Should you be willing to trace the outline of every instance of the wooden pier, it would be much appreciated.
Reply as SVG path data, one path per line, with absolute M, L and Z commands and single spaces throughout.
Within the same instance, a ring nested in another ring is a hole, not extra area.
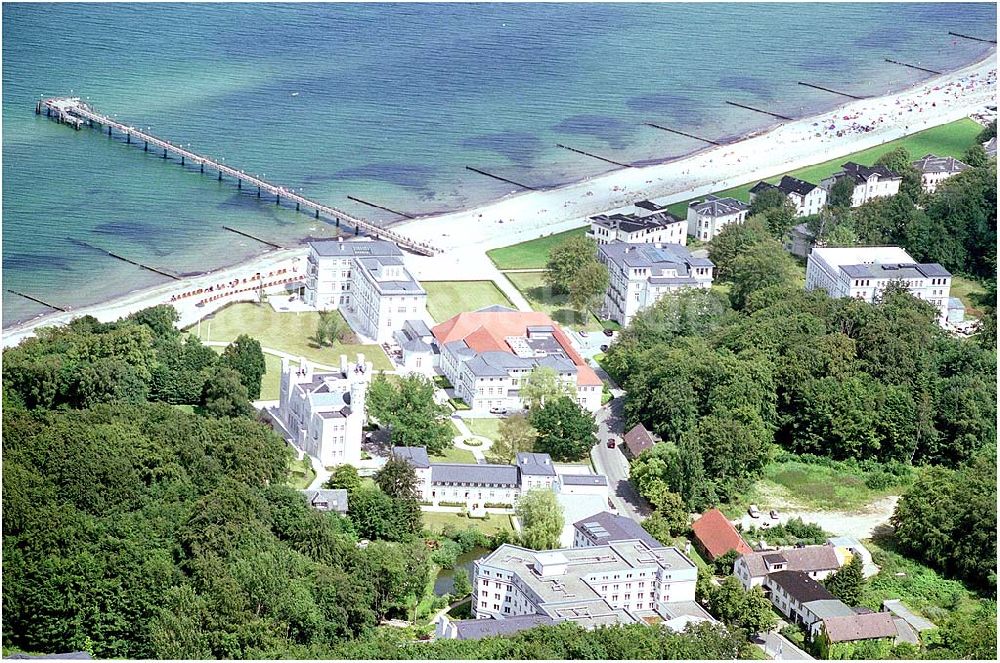
M 240 189 L 246 184 L 258 188 L 258 198 L 263 191 L 275 196 L 278 204 L 284 199 L 296 205 L 296 209 L 304 207 L 314 210 L 316 217 L 323 215 L 334 220 L 339 227 L 341 221 L 353 226 L 356 234 L 363 230 L 376 239 L 389 240 L 414 253 L 430 256 L 437 254 L 439 250 L 426 243 L 420 242 L 351 215 L 337 208 L 316 202 L 281 186 L 276 185 L 210 158 L 175 145 L 165 140 L 131 126 L 120 123 L 107 116 L 97 112 L 80 99 L 75 98 L 50 98 L 38 102 L 35 110 L 37 114 L 45 113 L 63 123 L 69 124 L 79 130 L 85 121 L 92 127 L 96 124 L 106 127 L 109 137 L 114 130 L 126 136 L 126 143 L 132 143 L 134 138 L 144 144 L 144 152 L 152 148 L 163 150 L 163 158 L 172 155 L 179 158 L 182 165 L 188 164 L 200 166 L 202 173 L 206 166 L 217 172 L 220 182 L 224 175 L 235 179 Z
M 843 96 L 857 100 L 868 98 L 869 97 L 855 95 L 836 90 L 807 82 L 799 81 L 798 84 L 804 86 L 828 92 L 834 94 Z
M 781 119 L 790 121 L 794 120 L 794 118 L 768 111 L 731 101 L 726 101 L 727 104 L 737 107 L 772 116 Z
M 911 64 L 887 58 L 885 58 L 885 62 L 899 65 L 921 71 L 933 74 L 940 75 L 942 74 L 942 72 L 935 70 Z
M 621 167 L 625 168 L 632 167 L 628 164 L 616 161 L 590 153 L 571 147 L 557 143 L 556 146 L 557 147 L 602 161 Z
M 646 126 L 669 132 L 715 145 L 722 145 L 719 142 L 674 129 L 653 123 L 647 122 Z

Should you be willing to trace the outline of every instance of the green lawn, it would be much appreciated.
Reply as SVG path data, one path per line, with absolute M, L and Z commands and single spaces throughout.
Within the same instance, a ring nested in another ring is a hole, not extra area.
M 363 353 L 368 361 L 372 361 L 376 370 L 392 370 L 392 364 L 378 345 L 346 345 L 338 343 L 329 347 L 319 347 L 312 339 L 315 334 L 319 317 L 317 312 L 289 313 L 277 313 L 270 306 L 250 303 L 239 303 L 217 311 L 212 319 L 202 321 L 200 325 L 200 338 L 204 341 L 232 341 L 241 334 L 246 334 L 260 341 L 262 346 L 284 351 L 316 362 L 334 366 L 339 365 L 340 355 L 345 353 L 352 360 L 358 352 Z M 195 324 L 187 330 L 193 334 L 199 335 L 199 325 Z
M 948 156 L 961 158 L 967 149 L 975 143 L 982 126 L 967 117 L 957 121 L 915 133 L 879 146 L 789 172 L 788 174 L 815 184 L 841 169 L 841 164 L 852 161 L 865 165 L 872 165 L 881 155 L 898 147 L 905 147 L 913 160 L 930 153 L 943 157 Z M 718 197 L 733 197 L 745 202 L 749 202 L 749 189 L 760 180 L 755 180 L 736 187 L 715 193 Z M 668 206 L 671 212 L 686 219 L 688 201 L 683 201 Z M 782 178 L 780 174 L 765 181 L 776 183 Z
M 808 509 L 845 511 L 861 507 L 886 496 L 900 493 L 903 488 L 898 485 L 879 490 L 868 489 L 863 475 L 855 474 L 839 468 L 788 460 L 771 462 L 764 470 L 764 477 L 757 481 L 741 502 L 728 505 L 723 509 L 728 513 L 737 514 L 750 504 L 767 505 L 767 508 L 788 509 Z
M 464 419 L 465 423 L 473 434 L 482 436 L 494 441 L 498 440 L 499 434 L 499 428 L 501 420 L 498 418 L 481 418 L 479 419 Z
M 585 234 L 587 228 L 579 228 L 508 246 L 491 250 L 486 253 L 500 270 L 545 268 L 551 248 L 574 236 L 581 236 Z
M 961 300 L 965 307 L 966 318 L 979 318 L 982 314 L 977 305 L 978 299 L 974 296 L 986 294 L 986 290 L 979 282 L 959 276 L 953 276 L 950 291 L 951 296 L 957 297 Z
M 301 460 L 292 460 L 289 464 L 289 475 L 287 484 L 296 489 L 303 489 L 308 487 L 316 477 L 315 472 L 308 457 Z
M 517 309 L 496 285 L 493 281 L 483 281 L 426 281 L 421 283 L 428 294 L 427 309 L 433 319 L 438 322 L 443 322 L 462 312 L 473 311 L 495 304 Z
M 451 463 L 476 464 L 476 460 L 474 454 L 470 451 L 456 448 L 452 446 L 446 449 L 444 453 L 440 455 L 430 455 L 429 457 L 432 462 Z
M 501 531 L 513 531 L 509 516 L 503 515 L 491 514 L 488 520 L 472 519 L 453 513 L 422 512 L 424 527 L 436 533 L 440 533 L 445 525 L 450 524 L 460 530 L 468 529 L 471 525 L 488 536 Z
M 592 313 L 583 316 L 567 305 L 567 295 L 554 295 L 549 287 L 544 284 L 544 272 L 506 272 L 505 275 L 524 296 L 534 310 L 544 312 L 561 325 L 577 330 L 583 329 L 588 331 L 599 332 L 603 329 L 601 323 Z

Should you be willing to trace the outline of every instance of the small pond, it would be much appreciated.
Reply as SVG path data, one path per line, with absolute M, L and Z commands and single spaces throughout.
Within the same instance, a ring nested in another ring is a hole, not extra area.
M 455 571 L 461 568 L 465 568 L 469 575 L 470 580 L 472 580 L 473 574 L 473 565 L 474 561 L 489 553 L 489 549 L 477 547 L 459 556 L 453 569 L 442 569 L 439 573 L 434 585 L 434 592 L 436 596 L 441 596 L 452 592 L 454 581 L 454 575 Z

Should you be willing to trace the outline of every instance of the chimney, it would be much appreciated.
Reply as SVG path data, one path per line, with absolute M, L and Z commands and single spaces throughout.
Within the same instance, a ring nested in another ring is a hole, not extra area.
M 348 375 L 348 362 L 346 354 L 340 354 L 340 370 L 345 376 Z

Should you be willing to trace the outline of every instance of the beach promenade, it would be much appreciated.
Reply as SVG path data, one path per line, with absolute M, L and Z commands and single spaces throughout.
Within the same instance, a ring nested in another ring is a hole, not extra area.
M 987 58 L 957 71 L 929 79 L 912 88 L 887 96 L 857 100 L 811 118 L 788 122 L 738 142 L 714 147 L 663 164 L 618 169 L 591 179 L 548 190 L 523 192 L 471 210 L 409 220 L 394 227 L 397 231 L 443 250 L 434 257 L 406 255 L 407 265 L 417 278 L 468 278 L 466 264 L 477 273 L 487 274 L 485 251 L 585 225 L 588 216 L 629 205 L 637 200 L 656 198 L 670 204 L 850 154 L 920 131 L 966 117 L 996 102 L 996 51 Z M 130 294 L 98 305 L 44 315 L 2 331 L 4 347 L 17 344 L 37 327 L 63 324 L 78 316 L 91 314 L 102 321 L 113 320 L 148 306 L 173 302 L 180 312 L 182 325 L 191 324 L 206 314 L 236 300 L 224 297 L 197 307 L 195 299 L 175 299 L 179 293 L 281 269 L 289 269 L 308 252 L 304 247 L 269 252 L 239 265 Z

